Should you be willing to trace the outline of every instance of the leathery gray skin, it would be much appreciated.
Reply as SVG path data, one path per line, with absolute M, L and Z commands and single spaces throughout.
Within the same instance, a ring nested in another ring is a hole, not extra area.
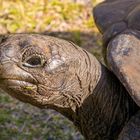
M 138 107 L 128 94 L 123 86 L 114 75 L 113 73 L 109 71 L 106 67 L 99 63 L 95 57 L 81 48 L 70 42 L 56 38 L 37 34 L 13 34 L 2 37 L 0 45 L 0 87 L 10 95 L 20 100 L 31 104 L 40 108 L 49 108 L 54 109 L 62 114 L 72 121 L 82 134 L 86 140 L 116 140 L 124 126 L 134 114 L 138 111 Z

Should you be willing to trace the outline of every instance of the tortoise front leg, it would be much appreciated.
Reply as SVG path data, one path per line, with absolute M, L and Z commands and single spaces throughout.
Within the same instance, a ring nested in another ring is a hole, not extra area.
M 129 121 L 123 129 L 120 135 L 119 136 L 118 140 L 139 140 L 140 138 L 140 111 L 138 111 Z

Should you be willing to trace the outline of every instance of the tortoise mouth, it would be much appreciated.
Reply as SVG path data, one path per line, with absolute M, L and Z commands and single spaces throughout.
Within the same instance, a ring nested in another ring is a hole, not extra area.
M 28 90 L 36 90 L 37 89 L 37 85 L 34 83 L 30 81 L 20 80 L 22 79 L 18 80 L 20 79 L 16 79 L 2 78 L 4 79 L 0 79 L 0 87 L 5 90 L 8 89 L 15 89 L 19 90 L 17 89 Z
M 50 92 L 43 91 L 39 86 L 39 85 L 32 83 L 31 83 L 27 81 L 14 79 L 3 79 L 3 80 L 2 84 L 0 81 L 0 88 L 11 96 L 23 102 L 28 103 L 29 103 L 38 107 L 43 108 L 45 106 L 49 105 L 51 102 L 54 94 Z

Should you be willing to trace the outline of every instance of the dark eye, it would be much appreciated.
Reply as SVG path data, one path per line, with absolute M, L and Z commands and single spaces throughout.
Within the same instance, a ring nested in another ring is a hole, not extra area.
M 43 62 L 39 56 L 32 56 L 34 57 L 30 57 L 29 59 L 25 59 L 27 60 L 22 64 L 27 67 L 33 67 L 31 68 L 35 67 L 39 67 L 43 65 Z

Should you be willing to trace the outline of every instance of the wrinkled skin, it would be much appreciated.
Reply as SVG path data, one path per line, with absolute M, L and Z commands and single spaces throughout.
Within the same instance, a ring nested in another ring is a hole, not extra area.
M 96 58 L 89 53 L 70 42 L 59 39 L 52 37 L 42 35 L 34 34 L 12 34 L 2 38 L 0 45 L 0 87 L 9 94 L 14 97 L 20 100 L 41 108 L 49 108 L 54 109 L 64 115 L 72 121 L 83 135 L 86 140 L 113 140 L 117 139 L 123 128 L 134 114 L 139 110 L 138 106 L 135 103 L 129 96 L 126 90 L 114 75 L 96 60 Z
M 82 52 L 82 54 L 78 54 L 81 50 L 75 46 L 71 43 L 51 37 L 47 37 L 42 35 L 30 35 L 23 34 L 19 35 L 12 35 L 4 39 L 0 47 L 0 56 L 1 68 L 0 66 L 1 87 L 8 92 L 13 96 L 25 102 L 30 102 L 35 105 L 40 107 L 47 104 L 50 105 L 55 103 L 58 106 L 66 108 L 70 106 L 75 107 L 70 105 L 72 101 L 69 101 L 64 97 L 70 95 L 72 99 L 76 99 L 77 106 L 79 104 L 79 100 L 81 97 L 81 91 L 80 86 L 84 85 L 85 88 L 89 85 L 91 81 L 85 82 L 84 79 L 88 78 L 96 72 L 93 68 L 88 69 L 84 66 L 85 60 L 84 56 L 88 52 Z M 96 79 L 95 76 L 94 82 L 98 82 L 98 74 Z M 92 74 L 90 70 L 94 70 Z M 79 77 L 83 78 L 82 81 Z M 81 68 L 80 65 L 84 65 Z M 73 93 L 70 91 L 76 91 Z M 62 103 L 59 102 L 62 101 Z

